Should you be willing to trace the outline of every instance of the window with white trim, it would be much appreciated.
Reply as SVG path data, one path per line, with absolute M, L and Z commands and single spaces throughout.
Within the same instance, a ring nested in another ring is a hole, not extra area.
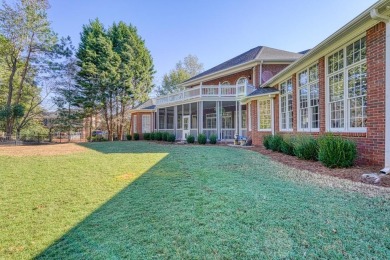
M 280 122 L 280 126 L 281 130 L 288 131 L 294 130 L 293 129 L 293 110 L 292 91 L 293 93 L 292 80 L 290 79 L 280 84 L 280 116 L 281 114 Z
M 329 127 L 331 131 L 366 131 L 366 126 L 367 116 L 366 112 L 367 102 L 367 76 L 366 53 L 366 37 L 364 37 L 347 45 L 340 50 L 327 57 L 327 81 L 328 109 L 329 113 L 328 118 Z
M 319 131 L 319 87 L 318 68 L 318 64 L 314 64 L 316 65 L 311 66 L 298 74 L 298 126 L 299 130 L 306 131 Z
M 225 81 L 220 84 L 222 85 L 230 85 L 230 82 L 229 81 Z
M 137 115 L 134 115 L 133 118 L 133 133 L 138 133 L 137 126 Z
M 260 131 L 271 130 L 271 123 L 272 119 L 271 110 L 271 100 L 267 99 L 269 100 L 258 100 L 258 108 L 257 112 L 258 116 L 258 130 Z
M 142 115 L 142 133 L 150 133 L 151 131 L 151 116 L 149 115 Z

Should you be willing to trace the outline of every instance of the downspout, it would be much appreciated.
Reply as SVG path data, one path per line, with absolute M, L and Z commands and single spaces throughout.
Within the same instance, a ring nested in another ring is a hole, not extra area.
M 370 11 L 371 18 L 378 21 L 386 23 L 385 57 L 385 115 L 385 167 L 379 172 L 383 173 L 388 174 L 390 173 L 390 18 L 384 15 L 379 14 L 378 10 L 375 8 Z

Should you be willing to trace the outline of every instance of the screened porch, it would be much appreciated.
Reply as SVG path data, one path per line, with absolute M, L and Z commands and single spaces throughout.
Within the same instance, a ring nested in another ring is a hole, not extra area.
M 175 134 L 177 140 L 185 140 L 188 135 L 193 135 L 196 139 L 199 133 L 204 133 L 209 138 L 211 134 L 215 134 L 219 140 L 233 140 L 236 133 L 237 133 L 241 136 L 246 136 L 247 130 L 247 114 L 246 105 L 241 105 L 239 101 L 201 101 L 162 108 L 158 108 L 156 112 L 156 124 L 157 131 L 169 132 Z

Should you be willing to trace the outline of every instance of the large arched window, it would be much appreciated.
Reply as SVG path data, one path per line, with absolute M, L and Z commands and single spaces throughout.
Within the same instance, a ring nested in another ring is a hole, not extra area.
M 225 81 L 220 84 L 222 85 L 230 85 L 230 82 L 229 81 Z
M 248 81 L 246 77 L 242 77 L 238 79 L 236 83 L 236 86 L 238 94 L 242 94 L 246 92 L 245 91 L 246 84 Z
M 242 77 L 238 79 L 236 83 L 237 86 L 241 86 L 246 84 L 244 83 L 247 83 L 247 78 L 246 77 Z

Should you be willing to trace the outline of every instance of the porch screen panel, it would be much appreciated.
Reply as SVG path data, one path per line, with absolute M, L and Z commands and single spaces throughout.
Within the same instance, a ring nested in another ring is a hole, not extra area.
M 177 106 L 177 129 L 182 129 L 182 121 L 183 111 L 183 107 L 184 106 L 181 105 Z
M 216 129 L 217 125 L 216 116 L 216 102 L 214 101 L 204 101 L 203 104 L 203 128 L 208 129 Z
M 161 108 L 163 109 L 159 109 L 159 129 L 166 129 L 165 122 L 166 122 L 165 119 L 166 113 L 165 108 Z
M 191 129 L 197 129 L 198 125 L 197 122 L 198 114 L 197 107 L 197 103 L 193 103 L 189 105 L 191 105 Z
M 168 107 L 167 110 L 167 128 L 165 129 L 174 129 L 174 107 Z

